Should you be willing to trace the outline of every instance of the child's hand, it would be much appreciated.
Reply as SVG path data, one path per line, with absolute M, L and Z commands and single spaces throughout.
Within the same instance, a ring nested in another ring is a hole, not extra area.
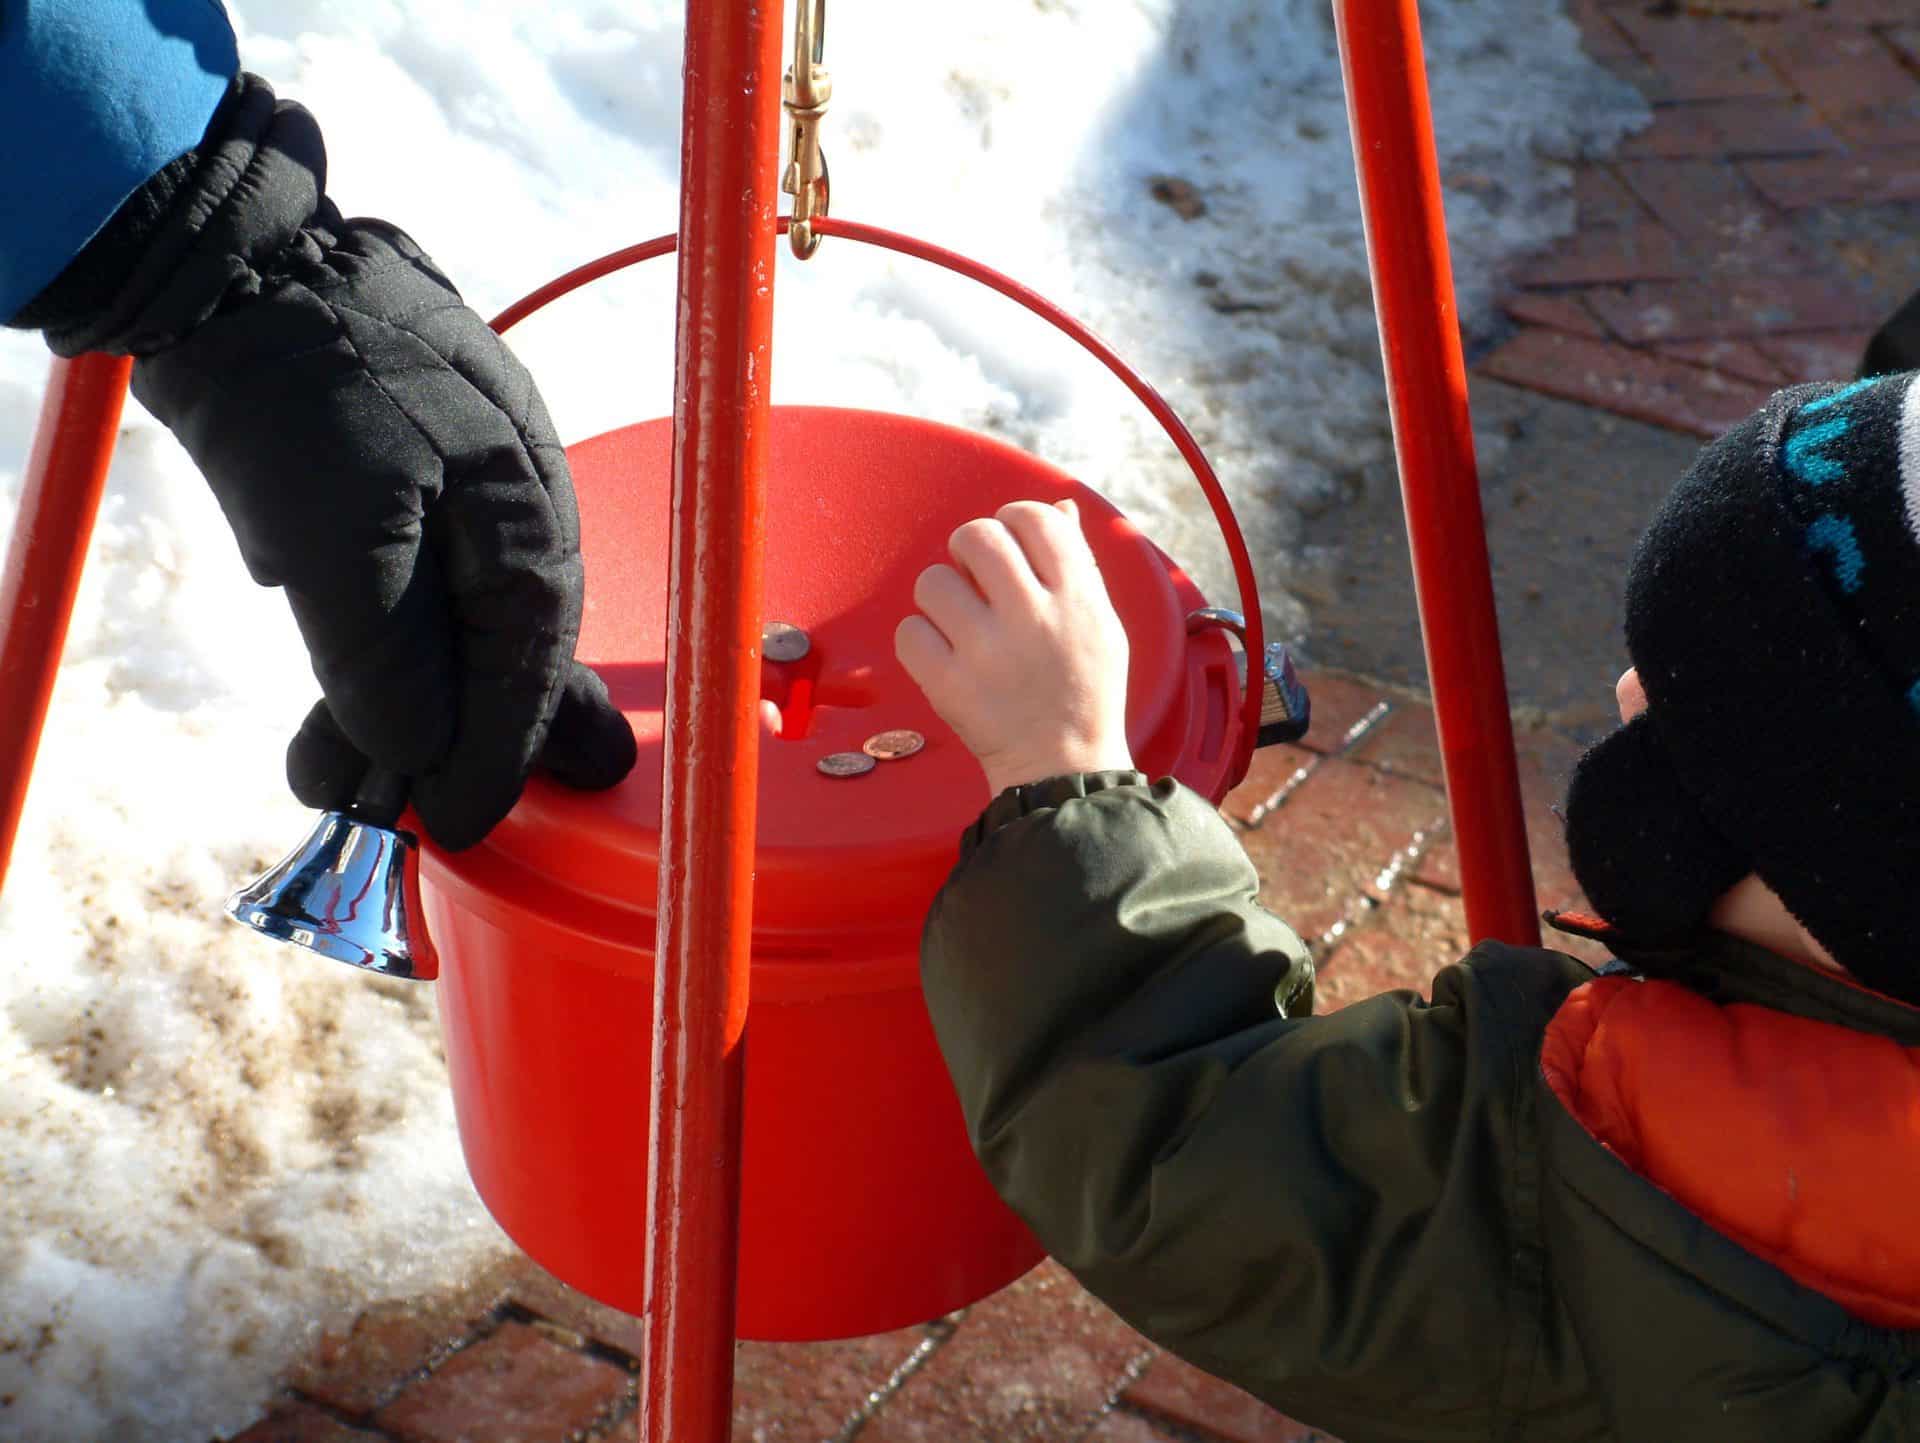
M 896 631 L 896 655 L 937 712 L 981 763 L 993 792 L 1062 774 L 1134 768 L 1126 737 L 1127 638 L 1079 524 L 1078 510 L 1069 499 L 1058 503 L 1018 502 L 959 528 L 948 542 L 953 565 L 936 564 L 920 574 L 913 597 L 921 613 L 905 618 Z

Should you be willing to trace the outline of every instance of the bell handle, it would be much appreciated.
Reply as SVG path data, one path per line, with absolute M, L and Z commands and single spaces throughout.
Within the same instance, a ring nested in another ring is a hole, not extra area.
M 376 765 L 370 765 L 356 790 L 353 798 L 341 811 L 350 819 L 391 831 L 399 831 L 399 821 L 406 807 L 410 791 L 410 782 L 403 774 Z

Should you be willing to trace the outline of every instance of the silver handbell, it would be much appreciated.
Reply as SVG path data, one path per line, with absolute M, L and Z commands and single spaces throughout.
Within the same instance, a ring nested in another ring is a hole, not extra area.
M 1301 739 L 1308 730 L 1311 717 L 1310 696 L 1298 678 L 1290 650 L 1284 643 L 1274 642 L 1264 646 L 1260 723 L 1255 743 L 1257 748 Z M 1245 618 L 1238 612 L 1223 608 L 1207 607 L 1190 612 L 1187 621 L 1189 635 L 1214 624 L 1235 633 L 1242 647 L 1235 655 L 1241 686 L 1248 685 Z
M 438 976 L 438 958 L 425 929 L 418 884 L 418 842 L 413 835 L 396 827 L 407 796 L 406 778 L 374 768 L 346 810 L 325 812 L 302 844 L 270 870 L 227 900 L 226 915 L 274 939 L 299 945 L 328 958 L 396 978 L 431 980 Z

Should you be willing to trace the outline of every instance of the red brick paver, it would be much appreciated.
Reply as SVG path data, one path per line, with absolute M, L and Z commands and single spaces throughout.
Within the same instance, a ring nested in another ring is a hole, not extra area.
M 1912 149 L 1874 147 L 1837 158 L 1754 160 L 1743 162 L 1743 169 L 1763 195 L 1776 205 L 1787 210 L 1848 204 L 1866 205 L 1920 200 L 1920 162 Z
M 1658 106 L 1651 126 L 1623 142 L 1619 153 L 1622 158 L 1700 159 L 1770 157 L 1824 154 L 1844 148 L 1841 138 L 1804 101 L 1766 98 Z
M 1604 232 L 1633 227 L 1648 219 L 1649 212 L 1630 186 L 1610 166 L 1597 164 L 1581 167 L 1574 175 L 1575 199 L 1580 232 Z
M 1428 997 L 1435 974 L 1464 955 L 1469 943 L 1464 904 L 1458 895 L 1412 883 L 1400 889 L 1382 907 L 1368 913 L 1332 945 L 1318 967 L 1316 982 L 1318 1010 L 1332 1011 L 1387 992 L 1408 991 Z
M 1698 280 L 1650 282 L 1623 287 L 1595 287 L 1585 297 L 1612 333 L 1628 343 L 1651 344 L 1837 330 L 1873 321 L 1874 309 L 1845 286 L 1822 276 L 1771 275 L 1749 276 L 1720 271 Z
M 1773 388 L 1724 371 L 1708 369 L 1664 357 L 1652 349 L 1637 349 L 1615 342 L 1600 342 L 1535 327 L 1521 331 L 1482 362 L 1479 369 L 1491 377 L 1604 410 L 1705 436 L 1717 435 L 1763 403 Z
M 1885 27 L 1911 20 L 1913 14 L 1910 0 L 1828 0 L 1823 4 L 1814 5 L 1811 17 L 1831 24 Z M 1802 4 L 1783 8 L 1805 15 L 1809 9 L 1803 0 Z
M 314 1406 L 301 1404 L 276 1413 L 258 1422 L 232 1439 L 230 1443 L 386 1443 L 385 1436 L 345 1424 Z
M 1083 1443 L 1187 1443 L 1187 1434 L 1175 1435 L 1158 1426 L 1151 1418 L 1138 1414 L 1116 1410 L 1102 1417 L 1092 1433 L 1088 1434 Z
M 1716 274 L 1793 275 L 1807 270 L 1809 257 L 1793 236 L 1785 217 L 1767 202 L 1737 166 L 1722 158 L 1631 161 L 1618 167 L 1621 176 L 1664 228 L 1677 238 L 1687 258 L 1686 275 L 1703 269 Z
M 812 1443 L 837 1436 L 920 1352 L 937 1342 L 937 1335 L 923 1328 L 831 1343 L 742 1343 L 736 1351 L 733 1437 L 741 1443 Z M 616 1437 L 638 1439 L 637 1421 Z
M 529 1261 L 521 1260 L 500 1278 L 488 1301 L 496 1307 L 503 1304 L 550 1324 L 590 1338 L 621 1353 L 636 1356 L 643 1350 L 643 1324 L 637 1319 L 594 1300 L 563 1283 Z
M 1624 33 L 1609 17 L 1610 0 L 1568 0 L 1566 11 L 1581 32 L 1583 48 L 1590 57 L 1604 64 L 1612 62 L 1637 62 L 1639 57 Z
M 1255 751 L 1246 778 L 1222 801 L 1221 810 L 1230 818 L 1252 826 L 1303 782 L 1321 760 L 1321 754 L 1298 745 L 1280 744 Z
M 304 1395 L 348 1414 L 366 1414 L 393 1393 L 404 1379 L 453 1350 L 468 1330 L 468 1319 L 448 1317 L 443 1309 L 423 1310 L 401 1302 L 376 1306 L 356 1320 L 347 1334 L 326 1336 L 293 1375 L 292 1382 Z
M 1624 142 L 1617 157 L 1575 168 L 1576 232 L 1515 269 L 1515 290 L 1501 304 L 1518 330 L 1478 362 L 1483 373 L 1503 381 L 1700 436 L 1717 435 L 1780 383 L 1850 377 L 1888 301 L 1868 296 L 1804 219 L 1920 201 L 1920 27 L 1907 0 L 1688 0 L 1681 4 L 1585 0 L 1570 7 L 1589 55 L 1638 85 L 1653 104 L 1653 124 Z
M 1346 677 L 1322 673 L 1312 678 L 1310 729 L 1300 744 L 1305 748 L 1323 754 L 1336 754 L 1347 748 L 1360 731 L 1372 725 L 1385 714 L 1390 705 L 1378 689 Z
M 1436 787 L 1443 786 L 1443 766 L 1433 712 L 1427 705 L 1403 703 L 1356 741 L 1345 755 L 1350 761 L 1361 762 L 1422 781 Z
M 1570 908 L 1580 897 L 1567 858 L 1562 824 L 1556 810 L 1564 799 L 1568 780 L 1578 759 L 1578 747 L 1554 734 L 1521 733 L 1516 737 L 1517 765 L 1523 814 L 1527 823 L 1531 865 L 1541 908 Z M 1413 881 L 1439 890 L 1457 892 L 1460 887 L 1457 856 L 1450 836 L 1425 851 L 1410 873 Z
M 553 1337 L 539 1327 L 508 1321 L 491 1336 L 454 1355 L 425 1379 L 404 1388 L 394 1402 L 379 1411 L 374 1421 L 383 1429 L 410 1443 L 567 1443 L 596 1422 L 611 1417 L 630 1388 L 628 1374 L 619 1367 Z
M 1445 799 L 1439 787 L 1339 758 L 1328 758 L 1315 768 L 1301 787 L 1256 827 L 1242 832 L 1241 840 L 1259 875 L 1263 902 L 1312 945 L 1317 945 L 1384 894 L 1396 862 L 1434 836 L 1445 826 Z
M 1773 358 L 1771 341 L 1776 339 L 1788 345 L 1800 344 L 1805 338 L 1793 336 L 1752 341 L 1726 340 L 1692 341 L 1657 347 L 1657 354 L 1700 368 L 1721 373 L 1726 376 L 1772 386 L 1785 384 L 1793 379 L 1790 366 Z M 1843 363 L 1849 365 L 1857 359 L 1860 347 L 1855 345 Z
M 1047 1443 L 1080 1435 L 1109 1405 L 1134 1367 L 1153 1352 L 1149 1344 L 1083 1291 L 1057 1264 L 1049 1262 L 1007 1289 L 974 1306 L 955 1334 L 859 1435 L 860 1443 Z
M 1670 102 L 1726 100 L 1740 98 L 1785 98 L 1790 93 L 1773 67 L 1741 27 L 1683 13 L 1669 13 L 1642 5 L 1609 7 L 1608 17 L 1625 32 L 1635 51 L 1646 58 L 1652 70 L 1648 99 Z
M 1845 377 L 1857 366 L 1871 334 L 1868 329 L 1758 338 L 1752 345 L 1777 365 L 1783 373 L 1783 384 Z
M 1685 254 L 1677 237 L 1653 220 L 1640 220 L 1631 225 L 1605 229 L 1582 229 L 1560 243 L 1552 253 L 1524 265 L 1520 282 L 1527 287 L 1570 287 L 1675 279 L 1692 275 L 1695 265 Z
M 1578 295 L 1562 295 L 1545 292 L 1518 292 L 1503 298 L 1502 307 L 1511 318 L 1517 321 L 1604 340 L 1607 334 L 1603 325 Z
M 1325 1436 L 1284 1416 L 1244 1392 L 1206 1374 L 1176 1358 L 1163 1354 L 1124 1392 L 1127 1405 L 1230 1443 L 1310 1443 Z
M 1869 29 L 1837 25 L 1804 14 L 1784 19 L 1778 24 L 1757 31 L 1763 52 L 1798 95 L 1828 120 L 1847 143 L 1878 146 L 1912 144 L 1920 135 L 1910 110 L 1915 100 L 1915 79 L 1890 47 Z
M 1716 157 L 1726 153 L 1727 146 L 1725 134 L 1714 123 L 1709 104 L 1665 105 L 1656 111 L 1651 125 L 1623 141 L 1618 154 L 1624 158 L 1647 157 L 1669 158 Z M 1761 104 L 1779 105 L 1778 101 L 1768 101 Z

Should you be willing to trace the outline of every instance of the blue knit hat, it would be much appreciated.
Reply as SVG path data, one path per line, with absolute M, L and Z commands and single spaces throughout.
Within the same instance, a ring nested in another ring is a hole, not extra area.
M 1572 866 L 1594 908 L 1625 937 L 1658 946 L 1681 943 L 1704 927 L 1714 901 L 1747 873 L 1757 873 L 1834 958 L 1872 988 L 1920 1005 L 1920 928 L 1905 907 L 1920 891 L 1920 386 L 1913 372 L 1851 384 L 1792 387 L 1706 449 L 1659 509 L 1636 550 L 1626 588 L 1626 643 L 1649 699 L 1647 711 L 1594 746 L 1576 768 L 1565 809 Z

